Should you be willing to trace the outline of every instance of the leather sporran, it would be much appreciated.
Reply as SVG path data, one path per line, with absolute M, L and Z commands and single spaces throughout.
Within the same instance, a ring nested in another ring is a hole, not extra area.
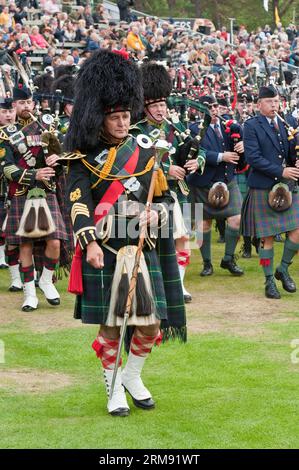
M 278 212 L 282 212 L 287 210 L 291 207 L 292 203 L 292 193 L 290 190 L 288 185 L 284 183 L 277 183 L 277 184 L 273 186 L 269 193 L 268 198 L 268 202 L 270 207 L 274 210 Z
M 229 190 L 227 186 L 224 182 L 217 182 L 213 184 L 213 185 L 210 189 L 208 195 L 208 202 L 211 207 L 217 209 L 221 209 L 227 206 L 229 202 Z

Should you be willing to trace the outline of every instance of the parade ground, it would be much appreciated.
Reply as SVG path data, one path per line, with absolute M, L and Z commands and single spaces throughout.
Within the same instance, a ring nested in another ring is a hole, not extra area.
M 281 300 L 269 300 L 264 297 L 264 278 L 255 253 L 251 259 L 238 259 L 246 274 L 240 278 L 235 278 L 219 267 L 224 247 L 213 240 L 214 275 L 203 279 L 198 275 L 201 265 L 198 253 L 194 250 L 188 271 L 186 286 L 193 296 L 193 302 L 187 306 L 188 340 L 186 344 L 171 341 L 154 349 L 144 371 L 144 382 L 150 389 L 156 402 L 156 410 L 146 411 L 135 408 L 130 398 L 131 415 L 127 418 L 111 417 L 107 412 L 101 366 L 90 347 L 98 328 L 84 325 L 72 319 L 74 296 L 66 292 L 67 280 L 59 281 L 58 288 L 62 295 L 61 307 L 56 308 L 48 305 L 41 294 L 39 308 L 33 313 L 20 312 L 22 293 L 8 293 L 8 270 L 0 271 L 0 337 L 2 348 L 2 362 L 0 366 L 0 440 L 2 448 L 70 448 L 122 449 L 285 448 L 298 448 L 299 424 L 298 418 L 299 334 L 298 322 L 299 312 L 298 292 L 292 295 L 283 291 L 280 284 Z M 299 286 L 298 255 L 289 270 Z M 280 260 L 283 243 L 275 243 L 275 261 Z

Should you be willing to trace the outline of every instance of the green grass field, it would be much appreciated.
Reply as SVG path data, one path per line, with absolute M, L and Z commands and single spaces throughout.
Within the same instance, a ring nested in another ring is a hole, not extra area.
M 156 448 L 299 448 L 299 354 L 291 346 L 292 340 L 299 339 L 299 293 L 292 295 L 281 291 L 283 298 L 279 301 L 265 299 L 262 273 L 256 256 L 249 260 L 238 260 L 247 273 L 241 278 L 235 278 L 219 268 L 223 245 L 213 243 L 214 276 L 203 280 L 197 275 L 201 267 L 198 254 L 194 252 L 188 273 L 186 285 L 194 295 L 194 302 L 188 306 L 189 339 L 186 344 L 171 342 L 153 350 L 144 370 L 143 378 L 156 400 L 156 409 L 148 412 L 136 409 L 129 398 L 132 414 L 127 418 L 111 418 L 106 411 L 106 399 L 100 366 L 90 346 L 97 331 L 93 326 L 84 326 L 72 319 L 73 296 L 64 292 L 61 308 L 57 309 L 47 306 L 41 294 L 39 310 L 30 314 L 19 311 L 23 295 L 7 293 L 8 272 L 0 271 L 0 339 L 5 346 L 5 363 L 0 364 L 0 448 L 125 448 L 129 449 Z M 290 270 L 299 287 L 298 262 L 297 257 Z M 277 262 L 282 249 L 282 244 L 275 244 Z M 59 284 L 61 293 L 66 290 L 66 280 Z

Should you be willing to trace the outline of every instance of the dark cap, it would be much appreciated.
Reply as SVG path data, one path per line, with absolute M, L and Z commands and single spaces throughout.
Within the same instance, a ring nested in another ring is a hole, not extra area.
M 14 101 L 21 100 L 26 100 L 31 98 L 32 97 L 32 93 L 30 89 L 26 87 L 22 87 L 24 88 L 14 88 L 13 91 L 13 99 Z
M 251 93 L 247 92 L 239 92 L 237 96 L 237 101 L 239 102 L 243 102 L 246 98 L 246 102 L 248 103 L 252 103 L 253 101 L 253 97 Z
M 217 100 L 216 100 L 215 96 L 211 95 L 207 95 L 199 97 L 199 102 L 207 106 L 209 106 L 213 104 L 218 104 Z
M 12 109 L 12 105 L 13 101 L 12 98 L 7 98 L 1 97 L 0 100 L 0 109 Z
M 260 99 L 265 98 L 273 98 L 277 96 L 278 94 L 277 90 L 271 85 L 269 86 L 264 86 L 260 87 L 259 92 L 258 98 Z

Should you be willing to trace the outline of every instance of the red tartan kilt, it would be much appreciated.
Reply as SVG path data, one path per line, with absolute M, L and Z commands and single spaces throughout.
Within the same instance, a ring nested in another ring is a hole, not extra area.
M 19 227 L 20 220 L 22 215 L 26 199 L 26 195 L 13 197 L 11 201 L 11 205 L 8 214 L 7 224 L 5 232 L 6 238 L 6 243 L 13 245 L 17 245 L 31 241 L 43 241 L 52 239 L 67 240 L 67 234 L 66 229 L 60 210 L 57 200 L 56 195 L 51 193 L 47 193 L 47 203 L 51 212 L 56 229 L 54 232 L 46 237 L 44 237 L 37 239 L 32 239 L 24 237 L 19 237 L 15 235 Z
M 4 234 L 2 230 L 2 227 L 6 217 L 6 210 L 4 206 L 4 198 L 1 198 L 0 196 L 0 238 L 4 238 Z

